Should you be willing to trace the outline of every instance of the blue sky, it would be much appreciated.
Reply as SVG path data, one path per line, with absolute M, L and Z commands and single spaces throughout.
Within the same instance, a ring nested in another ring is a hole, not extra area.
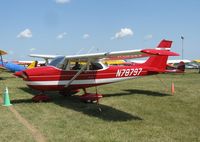
M 191 1 L 187 0 L 131 0 L 1 0 L 0 5 L 0 48 L 8 52 L 10 54 L 3 57 L 8 60 L 34 60 L 27 55 L 29 54 L 35 53 L 42 54 L 63 54 L 63 55 L 98 52 L 113 51 L 148 48 L 156 46 L 161 39 L 169 39 L 174 41 L 173 44 L 172 50 L 181 54 L 181 36 L 184 36 L 184 58 L 191 59 L 200 59 L 200 0 L 194 0 Z

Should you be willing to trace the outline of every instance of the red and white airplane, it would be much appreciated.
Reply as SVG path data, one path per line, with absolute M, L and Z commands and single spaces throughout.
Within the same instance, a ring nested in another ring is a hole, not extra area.
M 72 93 L 77 91 L 77 89 L 84 89 L 84 94 L 80 98 L 85 101 L 98 101 L 102 96 L 101 94 L 93 93 L 87 93 L 85 88 L 96 86 L 112 83 L 129 79 L 134 79 L 140 77 L 162 73 L 166 72 L 166 64 L 169 56 L 178 56 L 179 54 L 169 51 L 172 43 L 172 41 L 162 40 L 159 44 L 155 49 L 131 50 L 124 51 L 110 52 L 91 54 L 86 54 L 66 56 L 42 55 L 31 55 L 33 56 L 48 59 L 48 58 L 53 59 L 47 66 L 24 70 L 25 71 L 15 73 L 16 76 L 24 78 L 23 79 L 29 87 L 38 90 L 42 92 L 47 91 L 58 91 L 64 93 Z M 108 66 L 104 63 L 102 61 L 106 59 L 114 59 L 112 60 L 121 59 L 128 59 L 144 57 L 149 57 L 145 63 L 129 65 L 112 66 Z M 33 99 L 37 100 L 37 96 Z

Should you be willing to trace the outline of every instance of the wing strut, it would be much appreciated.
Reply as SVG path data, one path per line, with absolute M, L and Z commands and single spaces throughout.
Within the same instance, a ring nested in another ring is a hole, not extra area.
M 89 64 L 89 60 L 87 63 L 87 64 L 82 67 L 75 75 L 76 76 L 71 77 L 73 78 L 63 87 L 68 87 L 79 75 L 83 72 L 88 65 Z

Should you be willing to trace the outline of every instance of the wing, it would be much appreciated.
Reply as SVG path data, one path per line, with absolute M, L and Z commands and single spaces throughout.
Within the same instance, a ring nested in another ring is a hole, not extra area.
M 139 58 L 144 56 L 144 54 L 140 51 L 142 50 L 127 50 L 125 51 L 108 52 L 96 53 L 87 54 L 73 55 L 65 56 L 66 59 L 70 59 L 72 60 L 79 59 L 83 60 L 86 59 L 84 60 L 91 59 L 104 59 L 115 60 L 119 59 L 134 58 Z
M 170 47 L 171 47 L 172 41 L 166 40 L 162 40 L 159 44 L 155 49 L 132 50 L 120 51 L 112 52 L 94 53 L 89 54 L 71 55 L 65 56 L 66 59 L 73 60 L 77 60 L 82 61 L 90 59 L 106 59 L 113 60 L 128 59 L 139 58 L 143 57 L 147 57 L 156 55 L 169 56 L 178 56 L 179 54 L 169 51 Z M 41 55 L 33 54 L 30 56 L 34 57 L 38 57 L 46 59 L 51 59 L 56 57 L 59 55 Z
M 93 60 L 100 59 L 106 59 L 113 60 L 128 59 L 139 58 L 152 56 L 157 55 L 175 56 L 178 56 L 178 54 L 173 52 L 164 50 L 150 49 L 145 49 L 143 50 L 133 50 L 119 51 L 111 52 L 95 53 L 87 54 L 73 55 L 69 55 L 65 56 L 66 59 L 75 60 L 79 60 L 84 61 L 90 59 L 95 59 Z M 47 59 L 52 59 L 58 57 L 58 55 L 46 55 L 32 54 L 29 56 L 33 57 L 37 57 Z
M 139 58 L 143 57 L 150 56 L 150 55 L 143 52 L 140 51 L 142 50 L 128 50 L 124 51 L 109 52 L 95 53 L 86 54 L 74 55 L 68 55 L 64 57 L 67 59 L 74 60 L 85 61 L 89 59 L 95 59 L 93 60 L 100 59 L 107 59 L 112 60 L 133 58 Z M 31 54 L 28 56 L 34 57 L 46 59 L 48 60 L 49 59 L 53 59 L 59 56 L 62 56 L 60 55 L 45 55 L 35 54 Z
M 86 54 L 74 55 L 69 55 L 65 56 L 66 59 L 77 60 L 75 59 L 80 59 L 84 60 L 85 58 L 85 60 L 90 58 L 95 59 L 102 59 L 104 58 L 109 59 L 114 59 L 112 60 L 118 59 L 133 58 L 137 58 L 145 56 L 141 54 L 141 50 L 128 50 L 126 51 L 109 52 L 97 53 Z M 28 55 L 31 57 L 43 58 L 44 59 L 53 59 L 59 56 L 63 56 L 61 55 L 49 55 L 33 54 Z
M 48 64 L 50 61 L 51 60 L 59 56 L 60 55 L 49 55 L 35 54 L 31 54 L 28 56 L 32 57 L 43 58 L 45 60 L 45 64 Z
M 58 56 L 60 55 L 49 55 L 35 54 L 31 54 L 28 56 L 33 57 L 34 57 L 46 59 L 53 59 Z

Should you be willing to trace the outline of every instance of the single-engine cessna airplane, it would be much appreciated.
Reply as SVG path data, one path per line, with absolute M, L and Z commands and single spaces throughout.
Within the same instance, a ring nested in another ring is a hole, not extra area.
M 172 43 L 172 41 L 162 40 L 159 44 L 155 49 L 131 50 L 123 51 L 111 52 L 88 54 L 75 55 L 67 56 L 58 56 L 58 57 L 51 55 L 32 55 L 32 56 L 45 58 L 46 59 L 50 58 L 52 60 L 47 66 L 30 69 L 15 73 L 16 76 L 24 78 L 23 79 L 29 87 L 38 90 L 42 92 L 47 91 L 58 91 L 63 93 L 70 94 L 75 92 L 79 89 L 83 89 L 84 93 L 80 98 L 85 101 L 97 101 L 103 96 L 97 93 L 87 93 L 86 88 L 96 86 L 112 83 L 129 79 L 134 79 L 140 77 L 162 73 L 166 71 L 166 63 L 169 56 L 178 56 L 179 54 L 169 51 Z M 108 66 L 102 62 L 107 59 L 117 60 L 118 59 L 128 59 L 144 57 L 149 57 L 145 63 L 133 65 Z M 37 100 L 37 96 L 33 98 Z M 39 98 L 44 98 L 39 95 Z M 81 62 L 81 64 L 78 63 Z

